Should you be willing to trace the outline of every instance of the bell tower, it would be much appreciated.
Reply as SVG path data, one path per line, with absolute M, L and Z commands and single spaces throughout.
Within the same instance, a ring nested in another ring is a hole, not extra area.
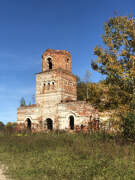
M 72 74 L 72 60 L 71 56 L 69 52 L 65 50 L 58 50 L 48 49 L 43 53 L 42 58 L 42 72 L 38 73 L 36 76 L 36 103 L 42 106 L 46 105 L 46 103 L 55 105 L 63 101 L 74 101 L 77 99 L 76 88 L 76 78 L 77 77 Z
M 72 61 L 71 56 L 69 52 L 65 50 L 55 50 L 49 49 L 45 51 L 42 56 L 42 72 L 44 72 L 48 70 L 52 70 L 60 68 L 67 71 L 72 73 Z

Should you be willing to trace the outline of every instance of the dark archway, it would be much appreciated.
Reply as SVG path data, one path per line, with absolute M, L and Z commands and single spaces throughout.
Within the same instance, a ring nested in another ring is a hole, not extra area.
M 84 127 L 83 124 L 81 124 L 81 131 Z
M 27 129 L 31 130 L 31 121 L 28 117 L 26 121 L 27 121 Z
M 47 124 L 47 129 L 49 130 L 53 130 L 53 123 L 52 119 L 49 118 L 46 120 Z
M 70 123 L 70 129 L 73 130 L 74 130 L 74 117 L 72 116 L 69 117 Z
M 47 59 L 48 62 L 49 70 L 53 69 L 52 68 L 52 59 L 50 58 Z

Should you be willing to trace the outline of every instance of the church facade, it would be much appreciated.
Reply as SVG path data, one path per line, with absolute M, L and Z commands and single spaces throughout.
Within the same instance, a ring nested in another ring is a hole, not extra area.
M 88 131 L 90 127 L 91 122 L 95 121 L 95 128 L 98 128 L 98 121 L 99 117 L 98 112 L 94 107 L 84 101 L 77 101 L 77 91 L 76 76 L 72 74 L 72 59 L 71 55 L 68 51 L 64 50 L 58 50 L 48 49 L 43 53 L 42 58 L 42 71 L 36 74 L 36 104 L 29 106 L 20 106 L 17 111 L 17 130 L 19 131 L 29 129 L 33 132 L 49 131 L 54 130 L 78 131 L 84 130 Z

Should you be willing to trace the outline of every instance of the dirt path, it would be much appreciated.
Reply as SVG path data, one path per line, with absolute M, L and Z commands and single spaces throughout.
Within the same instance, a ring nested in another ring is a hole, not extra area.
M 4 173 L 4 166 L 2 165 L 0 165 L 0 180 L 10 180 L 4 175 L 3 171 Z

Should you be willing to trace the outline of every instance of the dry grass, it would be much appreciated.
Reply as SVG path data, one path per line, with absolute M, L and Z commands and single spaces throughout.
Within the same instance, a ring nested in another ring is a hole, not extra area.
M 0 137 L 0 161 L 8 165 L 8 171 L 10 176 L 15 179 L 20 180 L 38 180 L 36 179 L 45 180 L 106 180 L 115 180 L 119 179 L 126 180 L 135 180 L 135 144 L 131 143 L 125 143 L 122 139 L 116 138 L 115 139 L 109 136 L 102 134 L 96 134 L 90 135 L 78 134 L 56 133 L 50 133 L 48 134 L 44 134 L 23 136 L 19 137 L 15 136 Z

